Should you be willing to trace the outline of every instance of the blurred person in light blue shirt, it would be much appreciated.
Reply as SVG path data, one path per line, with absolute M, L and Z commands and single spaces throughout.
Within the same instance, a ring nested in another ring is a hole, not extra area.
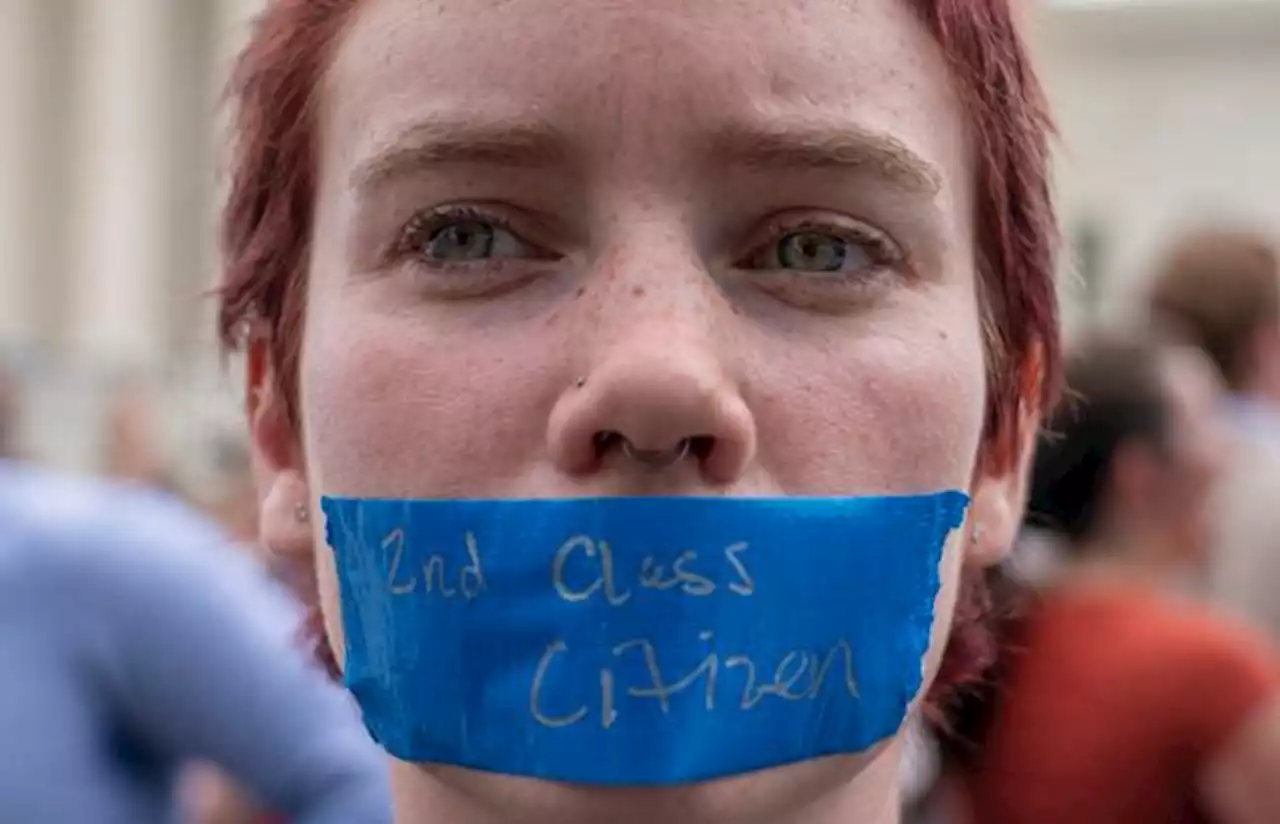
M 157 824 L 179 820 L 178 780 L 183 767 L 197 761 L 212 762 L 293 824 L 380 824 L 391 821 L 384 765 L 346 694 L 309 661 L 293 639 L 300 620 L 294 601 L 243 553 L 230 550 L 222 533 L 178 502 L 156 492 L 60 477 L 0 462 L 0 661 L 0 821 L 15 824 Z

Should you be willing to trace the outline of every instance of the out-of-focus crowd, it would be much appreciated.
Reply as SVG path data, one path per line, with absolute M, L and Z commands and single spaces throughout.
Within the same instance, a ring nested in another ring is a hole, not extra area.
M 999 657 L 985 674 L 917 730 L 906 766 L 910 816 L 917 822 L 1265 822 L 1277 810 L 1276 753 L 1280 751 L 1276 643 L 1280 636 L 1280 285 L 1280 255 L 1268 235 L 1230 226 L 1193 230 L 1173 240 L 1149 272 L 1144 318 L 1124 328 L 1090 329 L 1068 347 L 1066 399 L 1041 432 L 1031 475 L 1024 532 L 1008 564 L 990 573 Z

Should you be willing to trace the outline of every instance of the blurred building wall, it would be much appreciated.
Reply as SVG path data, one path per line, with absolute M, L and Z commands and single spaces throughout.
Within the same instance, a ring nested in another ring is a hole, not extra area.
M 20 370 L 26 392 L 22 437 L 34 457 L 68 467 L 93 470 L 101 461 L 105 409 L 119 379 L 134 375 L 155 386 L 163 411 L 161 437 L 183 473 L 198 473 L 217 436 L 238 429 L 238 380 L 220 365 L 213 341 L 211 302 L 198 296 L 216 279 L 215 218 L 222 189 L 215 159 L 220 140 L 217 98 L 227 64 L 261 0 L 0 0 L 0 100 L 4 100 L 4 126 L 0 130 L 0 362 Z M 1064 279 L 1067 320 L 1124 312 L 1143 277 L 1145 260 L 1168 233 L 1187 220 L 1239 214 L 1280 232 L 1280 3 L 1276 0 L 1045 0 L 1031 14 L 1034 39 L 1065 138 L 1057 180 L 1064 223 L 1088 282 Z
M 256 0 L 0 0 L 0 98 L 5 104 L 4 127 L 0 129 L 0 365 L 18 374 L 24 391 L 20 431 L 25 451 L 43 461 L 77 469 L 94 469 L 101 460 L 106 408 L 121 381 L 152 386 L 163 431 L 156 433 L 180 472 L 199 472 L 207 447 L 234 418 L 236 395 L 215 354 L 211 300 L 203 296 L 216 279 L 215 220 L 220 185 L 217 181 L 217 101 L 227 60 L 243 37 Z
M 1069 320 L 1077 323 L 1092 314 L 1115 320 L 1136 308 L 1153 256 L 1179 227 L 1202 221 L 1244 221 L 1280 237 L 1280 2 L 1273 0 L 1135 0 L 1127 1 L 1054 2 L 1036 18 L 1035 31 L 1041 66 L 1063 134 L 1056 182 L 1064 226 L 1077 251 L 1084 250 L 1087 282 L 1064 277 L 1063 290 Z

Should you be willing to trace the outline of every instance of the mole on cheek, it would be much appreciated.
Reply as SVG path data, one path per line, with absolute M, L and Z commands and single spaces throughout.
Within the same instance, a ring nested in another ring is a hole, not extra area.
M 632 297 L 643 297 L 646 292 L 644 287 L 638 285 L 632 288 Z

